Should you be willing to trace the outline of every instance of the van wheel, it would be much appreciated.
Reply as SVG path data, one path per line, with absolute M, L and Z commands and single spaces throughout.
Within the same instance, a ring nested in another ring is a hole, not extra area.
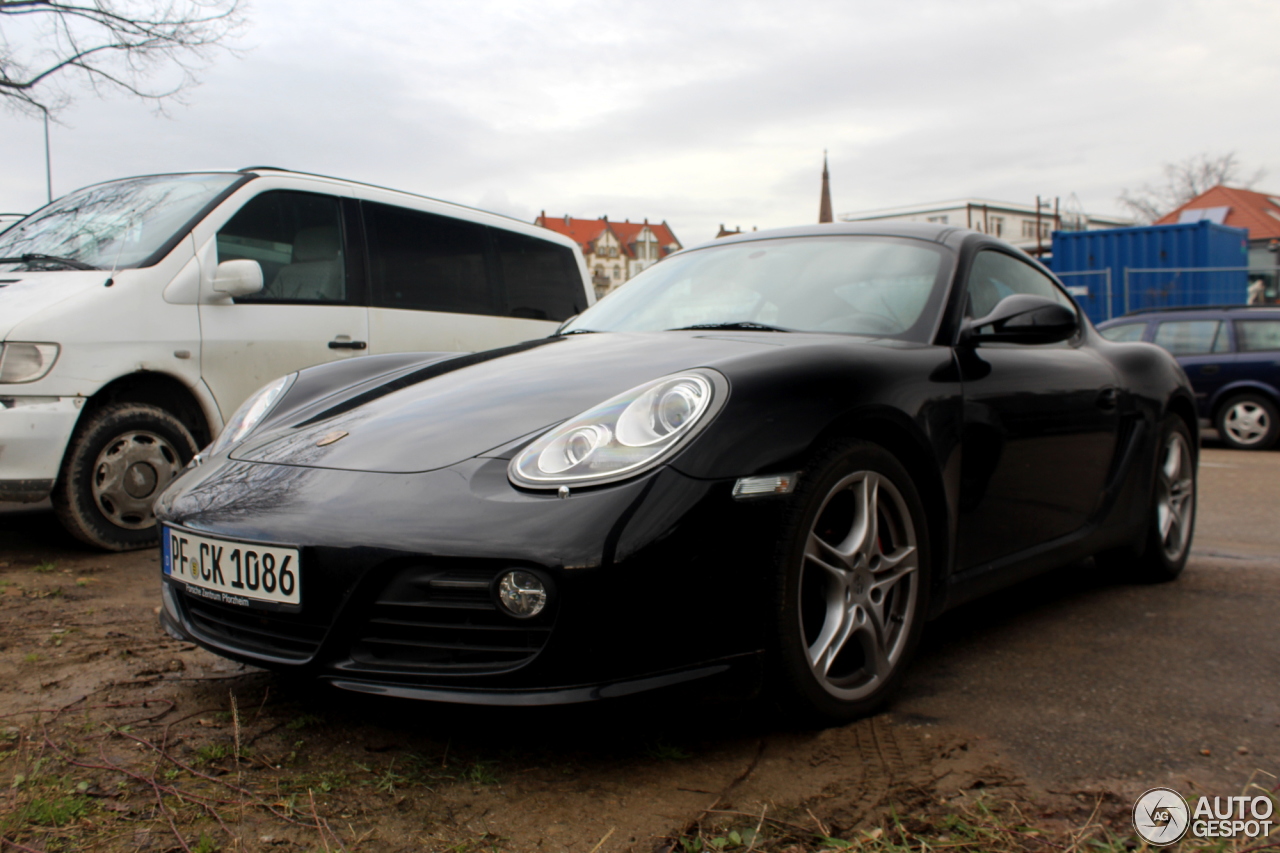
M 1280 422 L 1275 405 L 1269 399 L 1257 394 L 1242 394 L 1227 401 L 1219 411 L 1216 424 L 1221 440 L 1228 446 L 1235 449 L 1265 449 L 1274 444 L 1280 431 Z
M 156 406 L 138 404 L 114 404 L 92 413 L 77 428 L 63 462 L 58 481 L 51 498 L 57 515 L 64 527 L 82 542 L 115 552 L 152 546 L 159 540 L 152 506 L 156 498 L 181 471 L 198 449 L 190 432 L 175 416 Z

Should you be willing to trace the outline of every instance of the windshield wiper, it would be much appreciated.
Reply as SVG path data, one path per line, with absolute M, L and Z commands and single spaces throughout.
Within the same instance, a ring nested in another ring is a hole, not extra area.
M 756 331 L 791 332 L 792 330 L 772 325 L 748 321 L 732 321 L 717 323 L 701 323 L 667 330 L 669 331 L 700 330 L 735 330 Z
M 98 267 L 78 260 L 44 254 L 30 253 L 21 256 L 0 258 L 0 263 L 54 263 L 78 270 L 98 270 Z

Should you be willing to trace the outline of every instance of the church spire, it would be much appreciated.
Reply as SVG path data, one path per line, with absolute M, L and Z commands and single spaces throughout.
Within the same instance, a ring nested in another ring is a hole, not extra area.
M 824 161 L 822 175 L 822 185 L 819 216 L 819 223 L 829 223 L 834 221 L 833 216 L 830 192 L 828 164 L 827 163 L 827 153 L 824 148 Z

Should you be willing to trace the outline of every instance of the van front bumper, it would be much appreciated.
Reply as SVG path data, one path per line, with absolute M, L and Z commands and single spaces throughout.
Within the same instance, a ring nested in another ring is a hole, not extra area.
M 84 397 L 12 396 L 0 393 L 0 501 L 36 502 L 48 497 L 56 480 L 65 451 L 84 404 Z

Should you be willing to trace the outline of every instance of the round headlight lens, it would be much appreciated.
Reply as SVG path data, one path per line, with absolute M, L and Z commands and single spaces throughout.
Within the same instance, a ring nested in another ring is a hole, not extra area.
M 547 604 L 547 589 L 542 580 L 536 575 L 530 572 L 519 570 L 511 570 L 502 575 L 498 582 L 497 593 L 500 604 L 509 614 L 518 618 L 530 618 L 542 612 Z
M 551 488 L 578 483 L 589 484 L 611 482 L 640 473 L 667 458 L 705 422 L 717 395 L 715 388 L 725 391 L 728 383 L 715 371 L 703 369 L 653 380 L 614 397 L 585 412 L 540 437 L 512 460 L 508 474 L 513 483 L 521 486 Z

